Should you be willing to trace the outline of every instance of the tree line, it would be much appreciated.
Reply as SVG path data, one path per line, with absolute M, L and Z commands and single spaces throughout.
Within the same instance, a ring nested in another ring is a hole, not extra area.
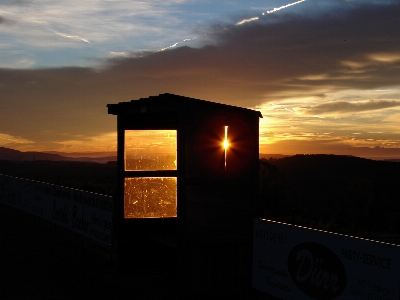
M 349 156 L 327 155 L 296 155 L 279 159 L 261 159 L 259 167 L 259 189 L 258 210 L 260 217 L 341 233 L 362 235 L 373 239 L 379 232 L 400 234 L 400 163 L 387 161 L 376 161 Z

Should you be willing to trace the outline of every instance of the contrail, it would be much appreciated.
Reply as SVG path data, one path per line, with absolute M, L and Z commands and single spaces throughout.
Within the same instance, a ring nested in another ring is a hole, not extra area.
M 259 17 L 252 17 L 254 18 L 246 19 L 245 19 L 235 24 L 236 25 L 241 25 L 245 23 L 251 22 L 259 19 Z
M 78 37 L 80 36 L 75 36 L 62 33 L 52 29 L 48 27 L 44 27 L 51 31 L 57 35 L 67 38 L 71 39 L 76 40 L 82 41 L 86 43 L 90 43 L 90 41 L 84 38 Z
M 301 0 L 299 1 L 282 6 L 266 12 L 268 14 L 273 13 L 282 9 L 298 4 L 307 0 Z M 254 18 L 244 19 L 234 25 L 242 25 L 242 24 L 258 20 L 260 18 L 258 17 L 252 17 Z M 266 13 L 262 13 L 263 17 L 265 14 Z
M 272 9 L 274 10 L 267 11 L 268 14 L 273 13 L 280 10 L 288 7 L 291 6 L 298 4 L 307 0 L 302 0 L 289 4 L 276 8 Z
M 306 1 L 307 0 L 300 0 L 295 2 L 294 2 L 274 9 L 266 12 L 267 14 L 273 13 L 280 10 Z M 196 37 L 190 38 L 185 39 L 167 47 L 163 48 L 157 51 L 163 51 L 172 48 L 176 47 L 179 44 L 188 41 L 190 41 L 197 38 Z M 254 17 L 247 19 L 243 19 L 243 20 L 235 24 L 236 25 L 240 25 L 258 20 L 259 20 L 260 17 Z M 266 13 L 262 13 L 263 17 L 265 14 Z
M 54 32 L 54 33 L 60 36 L 71 39 L 76 40 L 82 41 L 88 43 L 90 43 L 90 41 L 84 38 L 78 37 L 80 36 L 75 36 L 62 33 L 55 31 Z
M 194 37 L 192 38 L 188 38 L 175 43 L 172 45 L 166 47 L 159 50 L 158 49 L 158 53 L 159 51 L 163 51 L 168 49 L 176 47 L 179 44 L 187 41 L 191 41 L 197 38 L 198 37 Z

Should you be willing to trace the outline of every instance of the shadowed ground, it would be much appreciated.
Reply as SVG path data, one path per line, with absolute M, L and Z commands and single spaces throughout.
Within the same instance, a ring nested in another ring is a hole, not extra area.
M 1 300 L 10 299 L 166 299 L 176 299 L 176 283 L 174 271 L 170 269 L 159 270 L 152 269 L 137 271 L 122 275 L 115 272 L 115 267 L 111 262 L 110 250 L 107 246 L 103 246 L 82 238 L 74 233 L 54 225 L 46 221 L 16 210 L 2 204 L 0 217 L 1 227 L 0 283 L 1 282 L 0 296 Z
M 48 222 L 5 205 L 0 204 L 0 299 L 4 300 L 13 299 L 61 299 L 177 299 L 177 288 L 175 271 L 171 263 L 168 267 L 159 268 L 152 266 L 147 269 L 122 274 L 116 273 L 115 255 L 111 257 L 111 249 Z M 276 299 L 267 297 L 256 292 L 247 299 Z

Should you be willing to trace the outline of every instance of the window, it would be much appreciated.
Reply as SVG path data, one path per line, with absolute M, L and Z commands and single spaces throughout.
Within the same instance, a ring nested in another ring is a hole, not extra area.
M 125 171 L 146 170 L 176 170 L 177 156 L 177 147 L 176 130 L 125 130 Z
M 125 178 L 124 187 L 125 192 L 124 203 L 124 218 L 158 218 L 177 217 L 177 177 L 164 177 L 160 178 L 152 177 L 139 177 L 137 178 Z
M 124 218 L 168 218 L 177 216 L 177 177 L 166 176 L 164 177 L 160 176 L 160 171 L 173 171 L 177 170 L 177 134 L 176 130 L 125 130 L 125 169 L 128 173 L 124 180 Z M 140 176 L 135 177 L 135 171 L 145 171 L 140 173 Z

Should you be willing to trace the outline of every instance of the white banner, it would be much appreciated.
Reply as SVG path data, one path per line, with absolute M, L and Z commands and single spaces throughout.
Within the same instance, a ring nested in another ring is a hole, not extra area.
M 253 269 L 252 284 L 254 288 L 281 299 L 293 300 L 304 299 L 336 299 L 357 300 L 361 299 L 376 300 L 400 300 L 400 246 L 331 233 L 278 222 L 255 219 L 254 224 L 253 249 Z
M 102 243 L 111 244 L 113 202 L 113 198 L 109 196 L 68 188 L 41 182 L 2 175 L 0 173 L 0 202 L 1 202 L 35 215 Z

